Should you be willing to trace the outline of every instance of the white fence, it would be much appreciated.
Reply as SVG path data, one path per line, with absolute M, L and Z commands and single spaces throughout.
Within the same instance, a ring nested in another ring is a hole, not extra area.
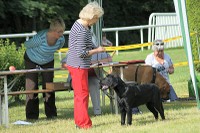
M 154 13 L 150 16 L 149 21 L 149 25 L 134 26 L 126 27 L 107 28 L 103 28 L 102 31 L 105 32 L 115 32 L 115 37 L 116 41 L 114 45 L 119 46 L 119 34 L 117 34 L 121 31 L 134 30 L 139 30 L 140 32 L 140 42 L 141 44 L 144 43 L 144 39 L 143 32 L 144 29 L 148 29 L 148 42 L 152 42 L 153 40 L 157 38 L 162 39 L 166 39 L 171 37 L 180 36 L 180 29 L 178 24 L 176 20 L 176 16 L 175 13 Z M 31 33 L 15 34 L 0 35 L 0 38 L 23 38 L 23 36 L 27 40 L 31 37 L 37 33 L 35 32 Z M 182 46 L 182 41 L 174 42 L 174 41 L 168 46 Z M 66 31 L 65 30 L 64 35 L 68 35 L 70 31 Z M 175 20 L 170 19 L 167 17 L 175 18 Z M 140 49 L 143 50 L 143 49 L 144 48 Z
M 165 26 L 167 27 L 162 27 L 150 28 L 148 32 L 148 41 L 151 42 L 156 39 L 163 39 L 163 40 L 174 37 L 181 36 L 181 33 L 180 26 L 173 26 L 175 27 L 169 26 Z M 152 13 L 149 18 L 149 25 L 158 25 L 173 24 L 177 24 L 178 22 L 177 18 L 176 13 Z M 164 46 L 168 47 L 166 48 L 173 47 L 183 46 L 183 41 L 182 39 L 179 39 L 172 41 L 166 43 L 168 44 Z
M 166 24 L 162 25 L 144 25 L 138 26 L 124 27 L 108 28 L 103 28 L 102 30 L 105 32 L 115 32 L 116 44 L 115 42 L 116 46 L 119 46 L 119 41 L 118 41 L 119 36 L 118 32 L 122 31 L 133 30 L 140 30 L 140 37 L 141 43 L 144 43 L 143 32 L 144 29 L 148 29 L 162 27 L 176 27 L 179 25 L 177 24 Z M 0 38 L 26 38 L 26 40 L 30 39 L 28 38 L 31 37 L 37 33 L 35 32 L 31 33 L 27 33 L 17 34 L 12 34 L 0 35 Z M 65 31 L 64 34 L 65 35 L 69 34 L 69 31 Z

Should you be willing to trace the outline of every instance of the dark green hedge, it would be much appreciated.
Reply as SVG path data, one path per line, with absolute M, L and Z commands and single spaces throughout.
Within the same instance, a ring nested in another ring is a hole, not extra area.
M 23 57 L 25 50 L 25 48 L 22 44 L 21 47 L 16 47 L 15 43 L 14 42 L 10 42 L 7 38 L 7 40 L 2 40 L 1 38 L 0 43 L 0 71 L 8 71 L 10 66 L 15 66 L 17 70 L 18 69 L 24 69 L 24 61 Z M 11 91 L 21 90 L 24 89 L 25 83 L 25 77 L 23 76 L 21 76 L 17 81 L 15 85 L 13 87 Z M 13 80 L 16 76 L 20 76 L 18 75 L 9 75 L 8 78 L 8 83 Z M 0 83 L 0 90 L 3 90 L 3 81 L 1 78 Z

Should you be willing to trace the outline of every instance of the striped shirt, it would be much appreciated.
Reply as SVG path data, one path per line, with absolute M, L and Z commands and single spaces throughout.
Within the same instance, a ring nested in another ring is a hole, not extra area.
M 89 68 L 91 64 L 91 56 L 88 56 L 90 50 L 94 48 L 94 45 L 92 43 L 92 35 L 90 30 L 85 28 L 84 26 L 76 21 L 73 25 L 70 31 L 69 38 L 69 48 L 67 60 L 66 64 L 72 67 L 79 68 Z
M 64 36 L 60 37 L 57 41 L 55 45 L 51 46 L 48 45 L 47 40 L 47 34 L 48 30 L 42 30 L 32 37 L 32 38 L 25 42 L 26 52 L 30 60 L 37 64 L 42 65 L 43 65 L 50 62 L 54 60 L 54 52 L 59 49 L 62 48 L 65 42 L 65 40 Z

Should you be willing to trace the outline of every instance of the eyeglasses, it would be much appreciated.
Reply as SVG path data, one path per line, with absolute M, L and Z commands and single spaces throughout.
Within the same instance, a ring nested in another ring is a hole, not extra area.
M 63 34 L 65 32 L 62 30 L 57 30 L 59 31 L 54 31 L 59 34 Z
M 158 42 L 160 43 L 155 43 L 155 45 L 158 45 L 156 46 L 160 45 L 164 45 L 164 43 L 162 42 Z

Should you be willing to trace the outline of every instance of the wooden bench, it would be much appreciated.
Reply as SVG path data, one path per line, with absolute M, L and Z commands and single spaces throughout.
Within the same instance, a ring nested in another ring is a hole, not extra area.
M 8 92 L 7 95 L 12 95 L 12 96 L 24 94 L 28 94 L 41 93 L 53 92 L 53 90 L 25 90 L 23 91 L 18 91 Z M 4 93 L 1 93 L 1 95 L 4 95 Z
M 60 91 L 65 91 L 66 90 L 71 91 L 72 89 L 71 84 L 67 82 L 53 82 L 51 83 L 46 83 L 46 88 L 47 90 Z
M 12 96 L 24 94 L 28 94 L 41 93 L 55 92 L 58 91 L 67 91 L 65 90 L 70 91 L 71 89 L 71 87 L 69 83 L 63 82 L 53 82 L 51 83 L 46 83 L 46 90 L 30 90 L 18 91 L 8 92 L 7 95 L 12 95 Z M 4 95 L 4 93 L 0 93 L 0 95 Z
M 14 96 L 18 95 L 27 94 L 42 93 L 46 93 L 51 92 L 71 90 L 71 87 L 69 83 L 63 82 L 54 82 L 50 83 L 46 83 L 46 89 L 44 90 L 30 90 L 18 91 L 8 92 L 7 95 Z M 8 126 L 8 122 L 9 124 L 8 117 L 8 108 L 6 108 L 6 104 L 8 106 L 8 101 L 8 100 L 6 100 L 6 99 L 7 96 L 2 92 L 0 92 L 0 125 L 5 124 L 7 128 Z M 4 101 L 7 101 L 7 102 L 6 102 Z

